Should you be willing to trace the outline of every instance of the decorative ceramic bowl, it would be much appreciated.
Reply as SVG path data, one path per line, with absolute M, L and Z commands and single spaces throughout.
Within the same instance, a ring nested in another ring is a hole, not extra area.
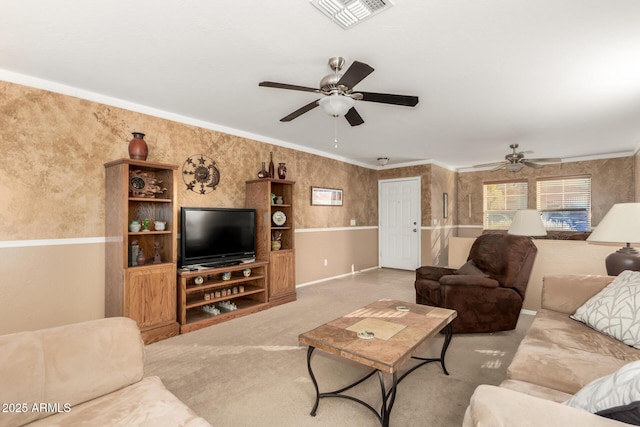
M 231 276 L 231 272 L 226 272 L 222 273 L 222 280 L 230 280 Z
M 243 270 L 243 273 L 244 277 L 250 277 L 251 273 L 251 269 L 247 268 Z

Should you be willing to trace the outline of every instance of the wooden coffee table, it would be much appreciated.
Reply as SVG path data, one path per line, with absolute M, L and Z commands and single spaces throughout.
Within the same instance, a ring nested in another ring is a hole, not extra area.
M 308 370 L 316 391 L 316 400 L 310 415 L 315 416 L 321 398 L 330 397 L 344 398 L 359 403 L 373 412 L 384 427 L 389 426 L 389 418 L 395 400 L 398 383 L 409 374 L 419 367 L 432 362 L 439 362 L 445 374 L 448 375 L 445 365 L 445 355 L 452 336 L 451 322 L 456 318 L 456 311 L 452 310 L 388 299 L 382 299 L 307 332 L 299 335 L 299 342 L 308 346 L 307 359 Z M 317 381 L 311 366 L 311 356 L 316 348 L 334 354 L 370 367 L 374 369 L 361 379 L 338 390 L 320 393 Z M 383 397 L 380 412 L 366 402 L 343 393 L 366 380 L 377 372 Z M 439 359 L 415 357 L 414 354 L 443 329 L 445 333 L 445 338 Z M 398 377 L 398 370 L 412 358 L 420 362 Z M 386 390 L 383 373 L 392 374 L 392 384 Z

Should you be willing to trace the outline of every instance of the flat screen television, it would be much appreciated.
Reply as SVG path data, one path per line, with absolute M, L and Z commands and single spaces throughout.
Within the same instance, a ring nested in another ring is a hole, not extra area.
M 199 207 L 182 207 L 180 217 L 181 221 L 180 242 L 180 267 L 190 267 L 198 265 L 205 267 L 213 267 L 224 265 L 238 264 L 244 260 L 254 259 L 256 248 L 256 211 L 251 209 L 216 208 Z

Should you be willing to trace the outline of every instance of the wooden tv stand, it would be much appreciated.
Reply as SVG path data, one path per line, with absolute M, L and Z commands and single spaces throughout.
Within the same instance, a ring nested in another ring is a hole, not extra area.
M 178 320 L 180 324 L 180 332 L 185 333 L 269 308 L 267 279 L 268 275 L 268 262 L 264 261 L 255 262 L 223 267 L 197 270 L 191 271 L 182 269 L 177 272 L 178 306 Z M 237 310 L 228 311 L 221 307 L 219 303 L 229 301 L 237 306 Z M 213 305 L 222 312 L 214 315 L 205 309 Z M 243 274 L 243 269 L 251 269 L 251 273 L 247 278 Z M 230 273 L 231 277 L 227 281 L 222 278 L 223 273 Z M 202 277 L 202 284 L 196 284 L 196 277 Z M 240 287 L 245 289 L 240 293 Z M 216 296 L 218 292 L 221 296 Z

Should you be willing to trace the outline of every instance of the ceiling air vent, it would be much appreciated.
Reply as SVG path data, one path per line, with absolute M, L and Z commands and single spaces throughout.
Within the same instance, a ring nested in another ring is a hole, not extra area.
M 327 16 L 334 22 L 344 29 L 348 29 L 361 22 L 393 6 L 393 3 L 389 0 L 309 0 L 313 5 Z

